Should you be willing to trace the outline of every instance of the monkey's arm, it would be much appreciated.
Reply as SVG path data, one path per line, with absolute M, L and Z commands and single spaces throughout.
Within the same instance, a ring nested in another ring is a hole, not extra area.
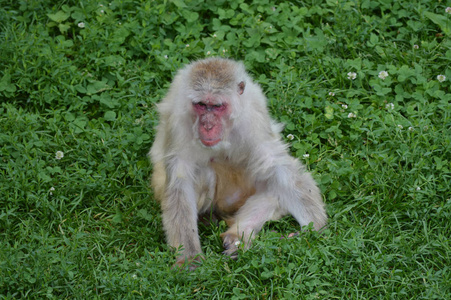
M 163 224 L 169 245 L 175 248 L 183 247 L 181 254 L 176 264 L 181 265 L 187 260 L 189 261 L 197 255 L 201 253 L 201 248 L 198 234 L 197 219 L 197 205 L 196 201 L 198 196 L 194 188 L 193 170 L 194 166 L 178 158 L 174 157 L 166 161 L 167 183 L 165 193 L 161 203 Z

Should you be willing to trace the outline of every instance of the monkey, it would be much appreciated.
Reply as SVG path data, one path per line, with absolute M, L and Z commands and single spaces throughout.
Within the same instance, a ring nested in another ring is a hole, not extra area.
M 165 97 L 157 106 L 159 118 L 154 142 L 149 153 L 153 168 L 151 184 L 155 197 L 161 204 L 163 226 L 168 244 L 181 250 L 174 266 L 179 268 L 188 265 L 191 270 L 203 259 L 197 223 L 199 215 L 212 211 L 225 220 L 228 227 L 227 231 L 221 234 L 225 254 L 236 259 L 240 244 L 249 247 L 251 241 L 267 221 L 276 220 L 290 213 L 302 227 L 312 223 L 315 230 L 323 228 L 327 222 L 327 215 L 320 191 L 314 179 L 299 160 L 289 154 L 288 147 L 281 139 L 282 125 L 271 119 L 267 106 L 267 99 L 261 88 L 246 71 L 243 63 L 230 59 L 214 57 L 192 62 L 177 72 Z

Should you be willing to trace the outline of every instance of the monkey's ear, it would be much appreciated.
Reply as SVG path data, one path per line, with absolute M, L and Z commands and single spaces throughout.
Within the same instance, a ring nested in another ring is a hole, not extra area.
M 242 81 L 238 84 L 238 91 L 239 95 L 242 95 L 244 92 L 245 87 L 245 83 L 246 82 Z

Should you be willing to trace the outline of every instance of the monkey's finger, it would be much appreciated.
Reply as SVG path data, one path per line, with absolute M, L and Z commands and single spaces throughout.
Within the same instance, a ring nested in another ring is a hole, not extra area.
M 297 232 L 291 233 L 286 236 L 284 236 L 282 235 L 280 239 L 290 238 L 295 237 L 301 234 L 300 233 L 299 231 Z
M 193 258 L 180 257 L 172 266 L 171 269 L 174 270 L 178 271 L 185 270 L 192 271 L 199 267 L 201 263 L 204 258 L 201 254 Z
M 237 248 L 227 249 L 222 252 L 225 256 L 226 255 L 232 259 L 235 260 L 238 258 L 238 250 Z

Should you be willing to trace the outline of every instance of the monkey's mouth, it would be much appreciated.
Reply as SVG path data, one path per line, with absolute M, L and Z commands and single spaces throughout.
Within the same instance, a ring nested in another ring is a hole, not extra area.
M 201 139 L 201 141 L 203 145 L 208 147 L 212 147 L 219 143 L 221 140 L 222 139 L 211 140 Z

